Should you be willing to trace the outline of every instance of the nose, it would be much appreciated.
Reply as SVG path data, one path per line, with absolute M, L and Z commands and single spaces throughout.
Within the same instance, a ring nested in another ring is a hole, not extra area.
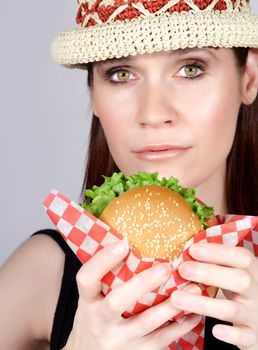
M 170 90 L 170 94 L 168 90 L 164 85 L 164 81 L 163 83 L 158 83 L 145 85 L 142 90 L 138 97 L 139 97 L 138 122 L 140 126 L 145 127 L 159 128 L 162 127 L 170 127 L 176 123 L 177 118 L 175 110 L 173 109 L 171 92 Z

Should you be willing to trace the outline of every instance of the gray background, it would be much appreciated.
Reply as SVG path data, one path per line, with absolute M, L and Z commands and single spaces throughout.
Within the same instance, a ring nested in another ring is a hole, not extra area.
M 31 0 L 25 2 L 17 1 L 2 1 L 0 5 L 0 69 L 1 73 L 0 82 L 0 113 L 1 117 L 0 136 L 0 151 L 1 169 L 0 173 L 1 219 L 0 266 L 20 243 L 38 229 L 53 227 L 43 209 L 42 202 L 52 188 L 56 188 L 72 199 L 77 201 L 79 197 L 83 176 L 91 111 L 86 82 L 86 72 L 65 69 L 52 62 L 49 51 L 51 41 L 56 33 L 75 26 L 76 1 L 46 0 L 39 3 Z M 253 9 L 258 15 L 258 5 L 257 0 L 253 0 Z

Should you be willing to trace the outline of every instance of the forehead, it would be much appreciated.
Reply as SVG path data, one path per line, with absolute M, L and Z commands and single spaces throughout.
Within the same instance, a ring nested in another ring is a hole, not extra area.
M 189 48 L 173 50 L 165 51 L 161 51 L 163 56 L 164 55 L 170 57 L 177 56 L 181 56 L 186 54 L 191 53 L 205 52 L 215 56 L 214 52 L 221 48 L 215 47 L 207 47 L 205 48 Z M 140 54 L 138 54 L 134 56 L 129 56 L 125 57 L 108 59 L 103 61 L 99 61 L 95 62 L 96 67 L 97 66 L 101 66 L 113 63 L 132 63 L 137 60 L 140 56 L 144 56 Z M 153 53 L 158 55 L 158 52 Z M 147 55 L 151 55 L 153 54 L 149 54 Z

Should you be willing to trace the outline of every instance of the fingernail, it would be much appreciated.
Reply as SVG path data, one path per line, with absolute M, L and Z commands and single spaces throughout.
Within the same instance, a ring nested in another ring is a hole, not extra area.
M 189 250 L 190 253 L 193 257 L 198 258 L 205 258 L 208 254 L 207 248 L 206 248 L 204 244 L 195 244 L 197 245 L 193 245 Z
M 170 299 L 173 304 L 180 305 L 184 305 L 187 300 L 188 297 L 186 293 L 180 291 L 176 291 L 174 292 L 173 292 L 170 298 Z
M 119 255 L 125 253 L 128 249 L 129 247 L 128 242 L 124 239 L 122 240 L 118 241 L 120 242 L 115 243 L 112 249 L 113 254 Z
M 202 317 L 201 315 L 194 315 L 190 317 L 190 319 L 191 323 L 196 324 L 198 324 L 200 321 L 201 323 Z
M 192 284 L 182 289 L 185 291 L 193 294 L 200 295 L 202 292 L 199 286 L 195 284 Z
M 165 263 L 162 263 L 158 264 L 153 267 L 153 271 L 157 277 L 169 277 L 171 272 L 171 266 L 169 264 Z
M 194 264 L 195 263 L 187 263 L 185 264 L 181 264 L 183 265 L 179 266 L 179 271 L 182 276 L 183 277 L 187 277 L 185 278 L 191 277 L 193 276 L 196 270 L 196 268 Z
M 213 328 L 212 332 L 215 337 L 220 339 L 221 338 L 225 339 L 226 338 L 228 333 L 226 329 L 222 326 L 220 325 L 215 325 L 217 326 Z

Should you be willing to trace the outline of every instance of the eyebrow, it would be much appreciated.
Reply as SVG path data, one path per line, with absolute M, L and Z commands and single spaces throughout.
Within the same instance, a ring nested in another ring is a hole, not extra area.
M 187 48 L 183 49 L 171 50 L 168 52 L 168 57 L 175 56 L 179 56 L 184 55 L 188 53 L 203 52 L 205 52 L 211 55 L 217 60 L 218 60 L 217 56 L 215 54 L 212 50 L 218 50 L 220 48 L 218 47 L 208 47 L 206 48 Z M 102 66 L 107 64 L 124 62 L 124 63 L 128 62 L 132 62 L 134 60 L 135 56 L 129 56 L 125 57 L 108 59 L 104 61 L 99 61 L 94 63 L 98 66 Z M 208 50 L 208 48 L 211 49 L 211 50 Z

